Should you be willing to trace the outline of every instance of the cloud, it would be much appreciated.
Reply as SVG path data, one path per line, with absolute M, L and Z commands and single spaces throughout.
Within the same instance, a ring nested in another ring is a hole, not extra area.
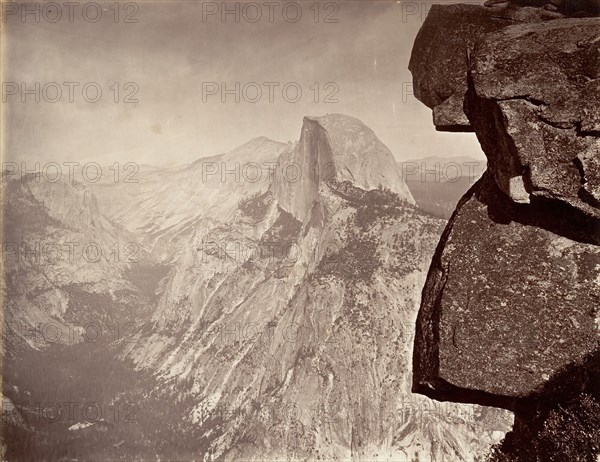
M 91 23 L 76 15 L 74 22 L 22 21 L 16 15 L 7 18 L 2 37 L 4 82 L 24 83 L 29 89 L 55 82 L 62 87 L 63 97 L 55 103 L 46 102 L 42 91 L 40 103 L 34 103 L 30 94 L 24 104 L 19 95 L 9 96 L 3 110 L 5 157 L 65 162 L 93 157 L 151 163 L 186 163 L 203 156 L 225 152 L 260 134 L 283 142 L 298 138 L 303 116 L 339 112 L 355 116 L 373 128 L 399 159 L 425 155 L 482 155 L 474 135 L 466 135 L 449 143 L 433 130 L 430 111 L 406 93 L 405 85 L 411 78 L 406 66 L 420 21 L 402 21 L 401 4 L 390 2 L 338 2 L 337 23 L 323 23 L 325 16 L 333 12 L 320 4 L 318 23 L 308 3 L 301 3 L 303 16 L 297 23 L 288 22 L 277 9 L 272 23 L 266 14 L 260 22 L 223 22 L 210 16 L 202 22 L 202 2 L 173 1 L 140 3 L 135 17 L 138 23 L 122 23 L 126 12 L 120 11 L 120 22 L 113 21 L 107 6 L 101 21 Z M 223 104 L 220 92 L 203 102 L 202 82 L 214 82 L 229 89 L 255 82 L 261 87 L 262 97 L 253 103 L 243 99 L 237 104 L 231 94 Z M 283 89 L 288 82 L 298 84 L 303 94 L 298 102 L 287 101 Z M 81 90 L 93 82 L 103 91 L 99 102 L 88 102 Z M 73 102 L 69 102 L 66 82 L 77 82 Z M 278 82 L 270 103 L 268 82 Z M 139 101 L 126 104 L 127 98 Z

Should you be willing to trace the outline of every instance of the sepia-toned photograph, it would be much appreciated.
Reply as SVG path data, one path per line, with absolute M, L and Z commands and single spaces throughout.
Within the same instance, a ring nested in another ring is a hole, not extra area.
M 600 0 L 340 0 L 208 1 L 198 0 L 0 1 L 0 237 L 0 321 L 0 462 L 600 462 Z

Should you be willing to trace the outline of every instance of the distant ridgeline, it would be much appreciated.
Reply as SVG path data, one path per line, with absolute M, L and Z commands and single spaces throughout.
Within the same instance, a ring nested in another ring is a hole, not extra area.
M 411 348 L 420 293 L 445 221 L 416 204 L 403 174 L 454 187 L 455 170 L 449 167 L 431 175 L 432 166 L 400 165 L 371 129 L 355 118 L 340 114 L 303 118 L 299 143 L 280 143 L 260 136 L 227 153 L 198 160 L 184 167 L 140 169 L 137 182 L 104 182 L 78 186 L 67 181 L 47 182 L 28 177 L 3 182 L 5 244 L 3 258 L 6 286 L 3 391 L 3 447 L 6 460 L 374 460 L 478 460 L 510 427 L 511 412 L 483 406 L 436 402 L 411 392 Z
M 408 186 L 418 206 L 423 210 L 445 219 L 450 218 L 459 200 L 466 192 L 481 176 L 486 168 L 486 161 L 468 157 L 445 158 L 441 157 L 425 157 L 427 158 L 409 160 L 400 162 L 404 180 Z

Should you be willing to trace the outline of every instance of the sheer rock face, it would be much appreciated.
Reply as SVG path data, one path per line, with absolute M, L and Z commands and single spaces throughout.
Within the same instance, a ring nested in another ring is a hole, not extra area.
M 600 121 L 600 18 L 582 18 L 578 19 L 563 19 L 541 23 L 512 26 L 487 36 L 478 43 L 472 56 L 470 86 L 466 107 L 481 144 L 489 159 L 489 166 L 500 189 L 517 202 L 529 202 L 531 195 L 564 201 L 586 214 L 600 218 L 598 172 Z
M 586 359 L 597 354 L 600 343 L 600 290 L 599 127 L 600 85 L 599 74 L 600 18 L 567 18 L 518 24 L 486 31 L 480 28 L 477 36 L 468 35 L 443 42 L 427 23 L 447 12 L 452 18 L 458 6 L 434 8 L 417 38 L 410 66 L 422 59 L 417 55 L 426 43 L 431 47 L 419 73 L 412 67 L 417 97 L 435 110 L 440 104 L 422 90 L 442 87 L 431 79 L 447 79 L 448 88 L 461 88 L 463 78 L 467 86 L 463 107 L 488 159 L 488 171 L 459 204 L 440 241 L 424 287 L 415 340 L 413 389 L 436 399 L 489 404 L 515 410 L 516 403 L 535 399 L 565 400 L 564 390 L 556 393 L 567 369 L 583 373 Z M 420 78 L 427 73 L 436 74 L 437 66 L 460 61 L 463 71 Z M 581 379 L 576 392 L 600 386 Z M 481 21 L 480 11 L 473 7 L 475 24 Z M 459 34 L 470 29 L 462 25 Z M 447 54 L 459 54 L 453 61 Z
M 463 110 L 463 102 L 467 86 L 468 54 L 479 38 L 488 33 L 522 22 L 537 22 L 562 16 L 562 15 L 537 8 L 513 6 L 505 3 L 498 6 L 486 7 L 479 5 L 457 4 L 453 5 L 433 5 L 415 41 L 409 65 L 413 78 L 413 90 L 416 97 L 433 110 L 434 125 L 438 131 L 474 131 Z
M 380 141 L 372 130 L 356 118 L 340 114 L 330 114 L 320 117 L 304 117 L 300 140 L 296 146 L 281 156 L 274 177 L 274 194 L 282 208 L 304 223 L 321 210 L 319 199 L 320 188 L 329 181 L 348 181 L 365 190 L 373 190 L 381 186 L 389 189 L 411 204 L 415 202 L 402 176 L 402 170 L 389 149 Z
M 600 261 L 597 243 L 591 243 L 586 231 L 595 223 L 581 216 L 569 215 L 569 209 L 544 200 L 529 204 L 516 204 L 498 189 L 491 175 L 487 173 L 460 203 L 443 236 L 433 261 L 424 290 L 414 352 L 414 390 L 436 398 L 492 404 L 513 409 L 515 400 L 550 391 L 546 386 L 562 369 L 584 358 L 598 347 L 598 308 L 600 304 Z

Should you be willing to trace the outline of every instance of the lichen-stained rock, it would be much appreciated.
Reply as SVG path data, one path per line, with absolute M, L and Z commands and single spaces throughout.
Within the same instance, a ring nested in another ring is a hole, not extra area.
M 597 204 L 600 203 L 600 154 L 597 143 L 596 145 L 580 153 L 575 161 L 576 165 L 580 166 L 580 170 L 583 186 L 583 190 L 581 193 L 583 197 L 588 196 L 588 202 Z
M 511 0 L 512 2 L 523 6 L 527 5 L 532 6 L 542 6 L 550 10 L 558 11 L 565 14 L 576 16 L 583 16 L 598 15 L 600 12 L 600 2 L 597 0 Z M 492 2 L 495 0 L 488 0 L 487 4 Z M 503 2 L 508 0 L 499 0 Z
M 507 457 L 490 460 L 517 460 L 508 454 L 518 455 L 520 460 L 596 460 L 599 453 L 593 419 L 571 419 L 571 425 L 548 418 L 554 411 L 573 408 L 573 403 L 583 403 L 588 396 L 600 403 L 600 18 L 581 18 L 598 13 L 598 0 L 488 0 L 483 8 L 464 5 L 440 6 L 432 9 L 416 40 L 410 65 L 416 97 L 433 109 L 436 130 L 473 130 L 488 159 L 488 170 L 459 203 L 440 240 L 424 286 L 416 329 L 413 359 L 413 390 L 438 400 L 464 402 L 503 407 L 516 412 L 514 434 L 500 450 Z M 581 436 L 575 452 L 563 442 L 570 439 L 569 430 Z M 520 441 L 528 448 L 524 451 L 514 441 Z
M 415 40 L 409 64 L 409 69 L 413 76 L 413 90 L 416 97 L 433 110 L 434 123 L 438 131 L 473 131 L 463 111 L 463 101 L 467 86 L 468 52 L 484 34 L 495 31 L 516 23 L 538 22 L 563 16 L 539 8 L 521 7 L 512 4 L 504 3 L 489 7 L 462 4 L 448 5 L 433 5 Z
M 529 202 L 530 195 L 563 201 L 588 215 L 600 218 L 598 195 L 598 160 L 600 153 L 600 25 L 600 18 L 579 18 L 511 26 L 487 35 L 478 42 L 471 56 L 469 87 L 465 108 L 489 162 L 489 166 L 499 187 L 516 202 Z
M 597 221 L 569 207 L 541 198 L 533 198 L 530 204 L 516 204 L 500 191 L 489 171 L 462 200 L 444 233 L 433 260 L 424 289 L 415 338 L 413 390 L 437 399 L 488 404 L 513 409 L 520 398 L 543 397 L 552 391 L 547 385 L 567 367 L 582 361 L 599 348 L 600 270 L 600 235 Z

